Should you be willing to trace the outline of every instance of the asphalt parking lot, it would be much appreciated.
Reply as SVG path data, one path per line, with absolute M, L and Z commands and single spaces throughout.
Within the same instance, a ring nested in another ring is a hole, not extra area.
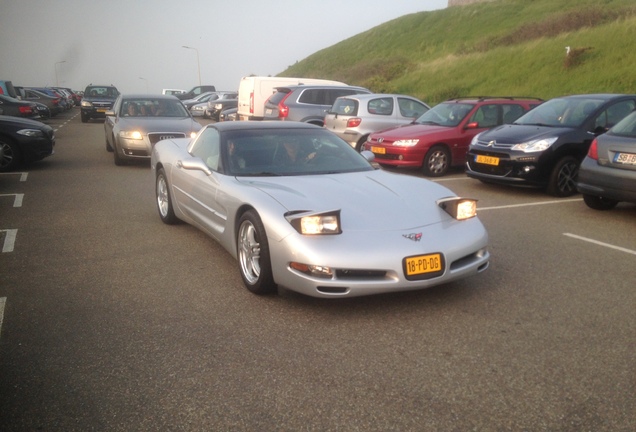
M 169 227 L 161 223 L 154 206 L 154 180 L 147 165 L 115 166 L 105 147 L 102 122 L 81 123 L 76 110 L 49 121 L 57 130 L 56 154 L 22 172 L 0 175 L 0 431 L 84 430 L 409 431 L 470 430 L 491 431 L 627 431 L 636 430 L 636 254 L 635 205 L 621 204 L 609 213 L 587 209 L 580 196 L 558 200 L 536 190 L 496 187 L 467 178 L 460 169 L 437 181 L 460 195 L 479 199 L 478 214 L 490 234 L 491 268 L 477 277 L 423 291 L 340 300 L 313 299 L 289 292 L 259 298 L 244 289 L 234 261 L 212 240 L 186 224 Z

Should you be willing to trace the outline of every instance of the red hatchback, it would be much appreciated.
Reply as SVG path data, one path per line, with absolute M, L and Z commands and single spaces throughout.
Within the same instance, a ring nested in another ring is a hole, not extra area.
M 377 163 L 384 166 L 421 168 L 425 175 L 435 177 L 445 175 L 451 167 L 465 164 L 467 151 L 473 137 L 479 133 L 499 125 L 513 122 L 522 115 L 544 101 L 534 98 L 493 97 L 450 99 L 437 105 L 423 114 L 412 123 L 407 125 L 372 133 L 365 144 L 365 149 L 373 152 Z

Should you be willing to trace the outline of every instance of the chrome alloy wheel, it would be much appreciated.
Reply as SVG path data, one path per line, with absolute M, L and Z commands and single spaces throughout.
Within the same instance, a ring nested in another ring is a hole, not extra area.
M 166 180 L 164 176 L 160 175 L 157 180 L 156 193 L 158 209 L 162 218 L 167 219 L 170 207 L 168 188 Z
M 238 252 L 242 275 L 248 284 L 254 284 L 258 282 L 261 271 L 260 259 L 261 253 L 261 246 L 257 236 L 257 231 L 254 225 L 248 220 L 244 220 L 239 229 L 238 240 Z

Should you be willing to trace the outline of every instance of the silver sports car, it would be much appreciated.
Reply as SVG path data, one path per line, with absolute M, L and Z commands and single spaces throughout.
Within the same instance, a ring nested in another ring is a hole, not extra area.
M 331 132 L 311 124 L 290 122 L 223 122 L 208 125 L 193 139 L 163 140 L 153 147 L 151 161 L 158 211 L 162 221 L 169 225 L 182 220 L 198 228 L 216 240 L 236 259 L 245 286 L 255 294 L 274 292 L 278 286 L 315 297 L 346 297 L 426 288 L 480 273 L 489 266 L 488 234 L 476 216 L 476 201 L 459 197 L 444 187 L 424 179 L 375 169 L 370 162 L 374 156 L 369 152 L 359 153 Z
M 163 139 L 173 138 L 194 137 L 201 128 L 200 124 L 196 122 L 190 113 L 176 97 L 163 95 L 120 95 L 116 100 L 111 111 L 107 111 L 104 126 L 105 130 L 106 150 L 114 153 L 114 164 L 121 165 L 127 161 L 149 159 L 152 148 L 157 142 Z

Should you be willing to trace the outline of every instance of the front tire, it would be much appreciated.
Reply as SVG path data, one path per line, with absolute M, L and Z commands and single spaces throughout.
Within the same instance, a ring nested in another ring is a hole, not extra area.
M 616 207 L 619 201 L 611 199 L 598 196 L 584 194 L 583 197 L 585 204 L 590 208 L 596 210 L 610 210 Z
M 87 123 L 90 118 L 88 115 L 83 112 L 80 113 L 81 118 L 81 122 L 83 123 Z
M 565 156 L 557 162 L 551 173 L 547 189 L 548 194 L 558 197 L 566 197 L 574 195 L 577 191 L 576 185 L 580 163 L 578 159 L 572 156 Z
M 438 145 L 430 148 L 426 154 L 423 161 L 422 168 L 424 175 L 431 177 L 439 177 L 445 175 L 448 171 L 450 166 L 451 158 L 449 150 L 444 145 Z
M 174 213 L 174 209 L 172 205 L 168 182 L 164 168 L 160 168 L 157 173 L 156 182 L 156 199 L 157 207 L 161 220 L 166 224 L 171 225 L 177 223 L 178 219 Z
M 257 213 L 253 210 L 249 210 L 242 215 L 239 221 L 239 226 L 236 239 L 237 243 L 239 269 L 245 286 L 250 291 L 255 294 L 268 294 L 274 292 L 277 288 L 274 282 L 272 273 L 267 236 L 261 220 Z
M 13 142 L 5 138 L 0 138 L 0 172 L 5 172 L 10 171 L 14 169 L 19 165 L 21 158 L 20 152 L 18 146 Z
M 113 146 L 112 144 L 113 150 L 114 163 L 116 166 L 120 166 L 124 165 L 125 161 L 121 158 L 117 145 L 115 141 L 113 141 Z

